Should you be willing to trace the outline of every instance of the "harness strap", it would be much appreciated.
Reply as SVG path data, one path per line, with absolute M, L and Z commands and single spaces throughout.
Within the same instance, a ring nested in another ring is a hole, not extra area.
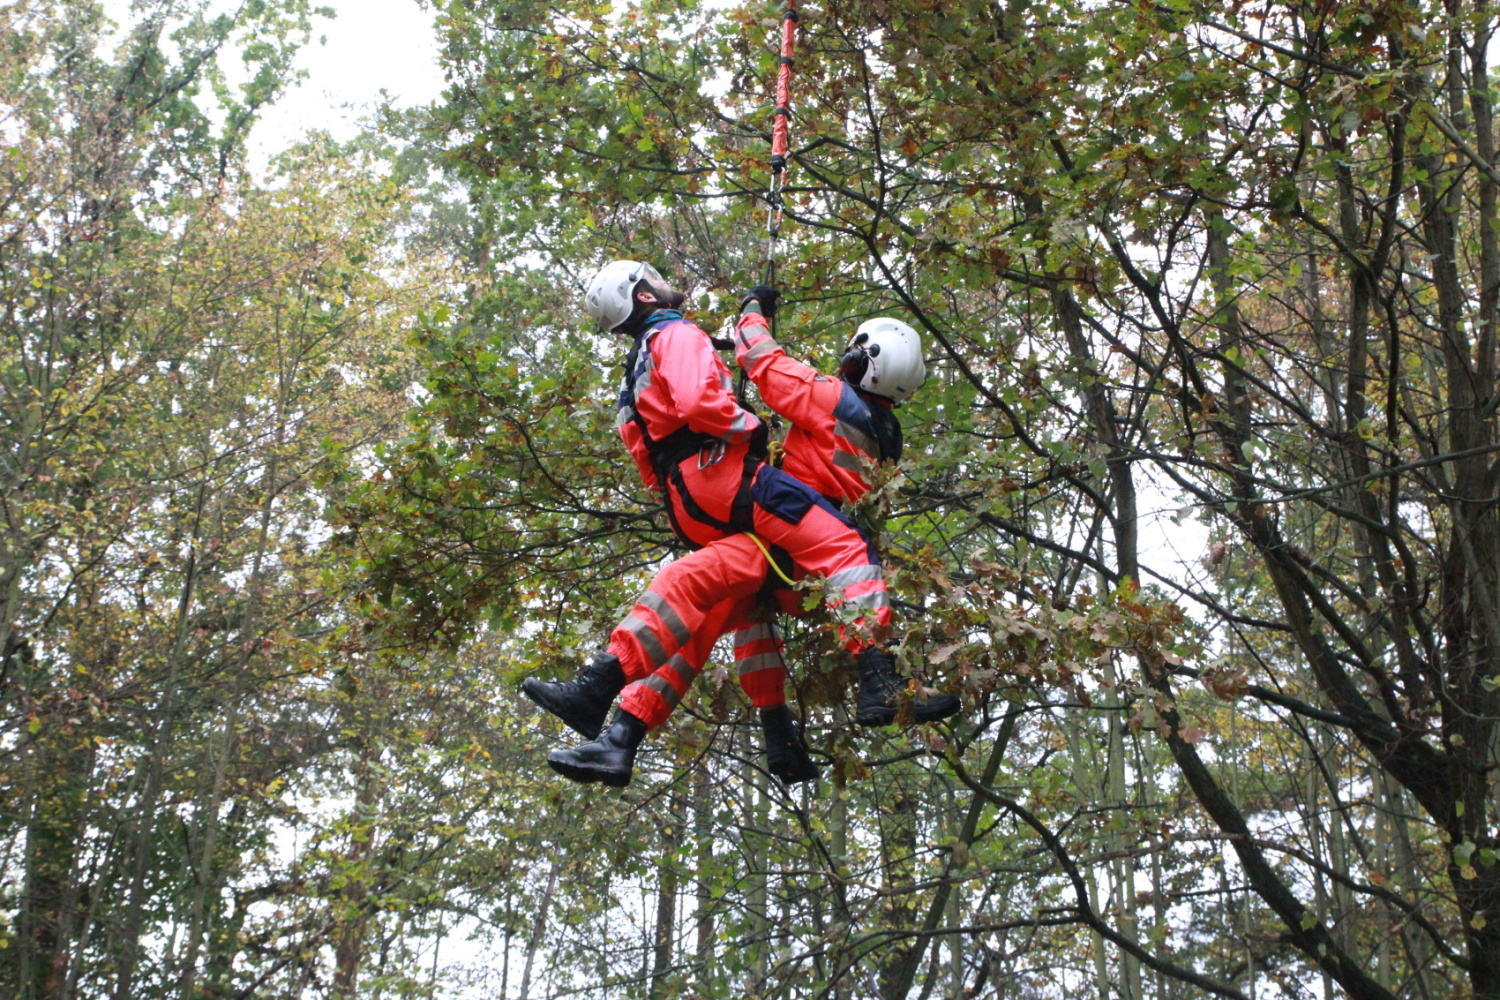
M 871 425 L 880 452 L 878 459 L 898 462 L 901 458 L 903 447 L 902 435 L 900 422 L 890 408 L 879 403 L 867 401 L 871 416 Z
M 715 517 L 704 509 L 691 494 L 682 471 L 682 463 L 695 458 L 703 468 L 718 461 L 725 444 L 718 437 L 683 426 L 659 439 L 652 436 L 637 404 L 636 387 L 643 349 L 649 352 L 649 340 L 669 323 L 682 317 L 675 313 L 648 325 L 636 339 L 627 358 L 624 380 L 618 406 L 627 407 L 641 434 L 654 470 L 664 489 L 674 485 L 684 512 L 695 521 L 725 533 L 742 533 L 753 529 L 753 501 L 751 493 L 754 477 L 767 452 L 768 431 L 763 421 L 755 430 L 744 458 L 741 479 L 732 503 L 729 520 Z M 694 545 L 679 523 L 669 494 L 667 506 L 669 520 L 675 533 L 685 544 Z M 717 449 L 720 455 L 711 458 Z

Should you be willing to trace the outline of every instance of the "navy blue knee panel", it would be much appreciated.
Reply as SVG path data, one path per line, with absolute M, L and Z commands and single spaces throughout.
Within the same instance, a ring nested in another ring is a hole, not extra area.
M 757 506 L 792 525 L 799 524 L 810 509 L 820 501 L 820 496 L 800 481 L 774 466 L 762 465 L 751 488 L 751 499 Z
M 813 506 L 819 507 L 858 534 L 866 542 L 868 559 L 871 564 L 879 564 L 879 558 L 872 538 L 823 496 L 794 477 L 773 466 L 762 465 L 751 488 L 752 501 L 767 512 L 793 525 L 799 524 Z

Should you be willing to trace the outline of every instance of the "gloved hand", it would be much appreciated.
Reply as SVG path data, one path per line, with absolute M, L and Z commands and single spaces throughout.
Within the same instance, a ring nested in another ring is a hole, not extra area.
M 752 301 L 758 304 L 760 313 L 768 321 L 774 321 L 778 300 L 781 294 L 779 290 L 767 285 L 757 285 L 750 290 L 742 301 L 741 310 Z

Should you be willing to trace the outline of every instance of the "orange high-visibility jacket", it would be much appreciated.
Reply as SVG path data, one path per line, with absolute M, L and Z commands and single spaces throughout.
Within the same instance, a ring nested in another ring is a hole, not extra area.
M 767 321 L 759 313 L 747 312 L 739 319 L 735 341 L 737 358 L 769 407 L 792 425 L 785 438 L 782 468 L 836 503 L 855 502 L 870 489 L 861 472 L 865 462 L 899 459 L 901 450 L 900 427 L 888 401 L 862 394 L 840 379 L 828 377 L 789 356 L 771 336 Z

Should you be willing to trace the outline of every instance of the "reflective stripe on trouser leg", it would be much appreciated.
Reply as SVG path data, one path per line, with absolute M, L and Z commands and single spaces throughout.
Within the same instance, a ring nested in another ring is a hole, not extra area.
M 637 601 L 629 615 L 612 632 L 608 649 L 619 658 L 627 681 L 640 680 L 660 668 L 692 638 L 705 611 L 718 601 L 714 577 L 722 577 L 721 559 L 700 558 L 697 552 L 665 566 Z
M 737 675 L 743 690 L 757 708 L 765 708 L 785 704 L 785 689 L 787 670 L 783 655 L 783 644 L 779 631 L 773 622 L 766 620 L 752 623 L 738 630 L 734 640 Z
M 698 673 L 680 653 L 671 657 L 666 664 L 644 679 L 627 686 L 620 700 L 620 707 L 652 728 L 662 725 L 679 703 Z
M 876 642 L 891 623 L 891 609 L 880 562 L 871 539 L 823 498 L 778 469 L 763 469 L 757 478 L 754 517 L 756 533 L 766 540 L 787 550 L 802 571 L 828 580 L 827 604 L 834 609 L 847 602 L 858 606 L 863 612 L 853 629 L 840 630 L 845 647 L 855 653 Z
M 891 608 L 889 596 L 886 590 L 882 568 L 878 566 L 861 567 L 835 574 L 827 579 L 829 606 L 836 607 L 843 603 L 851 604 L 865 611 L 873 612 L 881 625 L 889 625 L 891 618 Z M 847 645 L 849 637 L 841 635 Z
M 661 610 L 648 616 L 659 620 L 668 613 L 681 625 L 684 640 L 667 656 L 643 672 L 626 675 L 636 682 L 625 689 L 620 706 L 652 727 L 661 725 L 670 715 L 708 659 L 719 636 L 746 621 L 765 576 L 766 560 L 745 536 L 734 536 L 683 557 L 661 570 L 648 593 Z M 614 632 L 617 638 L 635 636 L 628 619 Z

